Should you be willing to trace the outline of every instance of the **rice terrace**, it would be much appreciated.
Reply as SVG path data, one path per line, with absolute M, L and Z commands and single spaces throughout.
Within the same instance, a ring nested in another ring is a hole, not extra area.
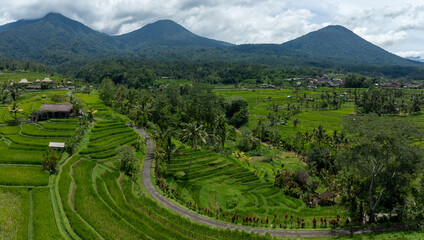
M 74 240 L 97 239 L 358 239 L 424 239 L 424 64 L 417 58 L 406 58 L 392 54 L 357 35 L 358 30 L 352 31 L 340 25 L 330 25 L 291 39 L 281 44 L 235 44 L 198 36 L 171 20 L 160 20 L 128 33 L 120 28 L 98 31 L 84 25 L 89 22 L 82 14 L 70 15 L 86 22 L 82 23 L 54 12 L 0 26 L 0 239 L 55 239 Z M 216 30 L 224 30 L 224 25 L 217 22 Z M 136 19 L 131 15 L 122 26 Z M 234 27 L 234 35 L 242 34 Z M 12 7 L 6 7 L 13 17 Z M 192 27 L 190 20 L 182 22 Z M 200 4 L 199 9 L 211 7 Z

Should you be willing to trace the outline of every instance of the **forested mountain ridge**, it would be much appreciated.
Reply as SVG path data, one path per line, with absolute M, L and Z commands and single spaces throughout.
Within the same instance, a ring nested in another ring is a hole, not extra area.
M 318 56 L 326 57 L 335 61 L 339 60 L 343 61 L 348 60 L 359 64 L 382 65 L 412 65 L 417 64 L 417 62 L 400 57 L 389 52 L 363 39 L 345 27 L 337 25 L 332 25 L 307 34 L 303 36 L 283 44 L 281 45 L 286 49 L 287 49 Z
M 178 24 L 170 20 L 161 20 L 129 33 L 117 36 L 112 36 L 93 30 L 79 22 L 70 19 L 58 13 L 50 13 L 40 19 L 19 21 L 0 26 L 0 57 L 39 62 L 48 66 L 63 69 L 78 68 L 86 63 L 111 58 L 133 58 L 157 61 L 216 62 L 229 62 L 263 64 L 278 66 L 311 66 L 328 68 L 341 67 L 348 69 L 354 66 L 424 66 L 424 64 L 394 55 L 366 41 L 344 27 L 338 26 L 331 26 L 324 28 L 283 44 L 248 44 L 238 45 L 206 38 L 194 34 Z
M 212 47 L 227 47 L 232 45 L 232 44 L 220 41 L 210 39 L 198 36 L 189 31 L 180 25 L 171 20 L 161 20 L 154 23 L 149 24 L 139 29 L 126 34 L 121 35 L 114 37 L 119 40 L 131 48 L 135 48 L 139 45 L 151 45 L 174 46 L 189 46 Z

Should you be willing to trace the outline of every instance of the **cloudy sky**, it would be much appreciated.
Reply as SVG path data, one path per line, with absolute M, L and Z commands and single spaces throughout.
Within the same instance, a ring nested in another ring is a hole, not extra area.
M 337 24 L 345 26 L 367 40 L 389 51 L 405 57 L 420 56 L 424 59 L 424 0 L 418 0 L 272 0 L 0 0 L 0 25 L 21 19 L 32 19 L 39 18 L 50 12 L 58 12 L 68 17 L 79 21 L 96 30 L 113 35 L 125 33 L 139 28 L 149 23 L 162 19 L 171 19 L 182 25 L 191 31 L 199 35 L 238 44 L 245 43 L 282 43 L 331 24 Z

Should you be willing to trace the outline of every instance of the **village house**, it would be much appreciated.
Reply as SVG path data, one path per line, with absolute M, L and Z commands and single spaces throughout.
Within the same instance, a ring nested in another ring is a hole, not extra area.
M 22 84 L 29 84 L 33 82 L 29 82 L 27 79 L 23 78 L 25 79 L 22 79 L 17 83 Z
M 32 114 L 31 121 L 35 122 L 41 120 L 47 120 L 53 118 L 69 118 L 71 114 L 73 109 L 73 105 L 70 103 L 44 103 L 38 110 L 33 112 Z
M 27 85 L 25 88 L 29 90 L 37 90 L 41 89 L 41 86 L 39 85 Z

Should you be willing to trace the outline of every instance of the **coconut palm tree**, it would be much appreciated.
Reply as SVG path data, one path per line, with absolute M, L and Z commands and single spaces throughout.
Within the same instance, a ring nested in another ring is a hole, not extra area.
M 22 113 L 23 111 L 24 110 L 20 108 L 19 104 L 15 101 L 13 101 L 11 106 L 8 109 L 8 110 L 11 114 L 12 116 L 15 120 L 16 122 L 18 119 L 17 113 L 18 115 L 18 113 Z
M 206 131 L 204 130 L 204 126 L 195 122 L 191 123 L 183 123 L 182 138 L 183 142 L 190 141 L 191 141 L 191 150 L 192 148 L 189 167 L 186 174 L 187 177 L 190 170 L 192 162 L 194 149 L 195 148 L 197 147 L 199 142 L 201 142 L 206 143 L 206 139 L 207 135 Z
M 86 112 L 87 112 L 87 114 L 89 121 L 93 121 L 94 119 L 94 114 L 95 114 L 99 111 L 95 110 L 94 109 L 92 106 L 89 106 L 89 107 Z
M 152 112 L 153 108 L 151 100 L 150 102 L 151 97 L 149 95 L 145 95 L 141 100 L 137 106 L 136 104 L 136 108 L 139 114 L 142 118 L 142 123 L 141 123 L 144 127 L 147 123 L 148 119 L 148 115 Z
M 176 146 L 172 141 L 172 136 L 176 135 L 175 134 L 175 131 L 171 128 L 169 127 L 164 130 L 161 128 L 159 126 L 152 136 L 155 140 L 159 148 L 158 153 L 163 153 L 163 154 L 167 159 L 167 166 L 164 172 L 165 174 L 169 167 L 171 158 L 180 148 L 181 147 Z
M 296 133 L 296 129 L 299 124 L 300 124 L 300 120 L 297 118 L 296 118 L 292 121 L 293 123 L 294 131 L 294 135 Z
M 216 125 L 215 127 L 215 131 L 214 131 L 221 146 L 221 150 L 224 151 L 225 147 L 225 143 L 228 137 L 228 133 L 227 120 L 225 116 L 224 115 L 220 115 L 218 116 L 217 116 L 215 121 Z

